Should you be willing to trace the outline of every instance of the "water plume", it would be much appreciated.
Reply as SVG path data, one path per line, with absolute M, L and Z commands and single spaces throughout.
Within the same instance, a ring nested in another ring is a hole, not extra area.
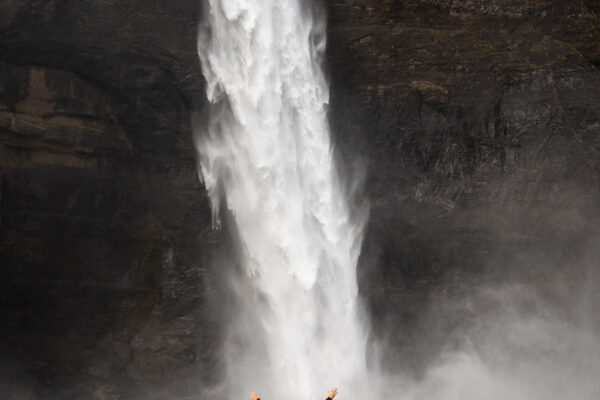
M 252 389 L 263 393 L 265 400 L 285 397 L 291 400 L 319 399 L 330 385 L 340 385 L 344 399 L 372 397 L 402 399 L 472 400 L 593 399 L 600 397 L 597 373 L 600 368 L 600 336 L 597 322 L 588 324 L 599 300 L 581 300 L 588 306 L 581 319 L 567 318 L 549 304 L 530 282 L 502 283 L 485 287 L 480 283 L 476 294 L 465 292 L 463 298 L 446 301 L 431 318 L 436 321 L 454 318 L 458 321 L 453 331 L 436 332 L 436 323 L 426 325 L 422 336 L 434 344 L 436 354 L 420 355 L 427 360 L 421 374 L 373 371 L 366 367 L 366 333 L 361 318 L 356 269 L 363 234 L 364 216 L 351 210 L 334 161 L 327 120 L 328 86 L 320 65 L 325 47 L 324 19 L 310 10 L 304 0 L 208 0 L 197 44 L 211 108 L 207 128 L 196 135 L 201 175 L 212 201 L 214 227 L 221 228 L 221 214 L 227 214 L 237 242 L 240 274 L 228 274 L 228 296 L 234 297 L 227 319 L 222 355 L 224 370 L 221 384 L 208 397 L 243 400 Z M 571 291 L 552 295 L 566 302 L 564 310 L 580 310 Z M 378 364 L 377 354 L 396 352 L 379 342 L 374 347 L 374 365 Z M 543 258 L 538 254 L 526 255 L 538 265 Z M 594 292 L 597 288 L 598 274 L 592 273 Z M 559 287 L 561 278 L 547 278 Z M 598 269 L 595 256 L 590 270 Z M 528 262 L 521 269 L 534 269 Z M 572 287 L 582 287 L 579 280 Z M 387 332 L 393 336 L 404 332 Z
M 207 2 L 206 19 L 200 29 L 198 48 L 211 108 L 208 129 L 196 135 L 201 175 L 211 199 L 215 227 L 221 227 L 219 207 L 223 204 L 231 214 L 239 244 L 239 261 L 243 273 L 241 278 L 231 278 L 232 295 L 238 292 L 236 318 L 228 323 L 222 352 L 225 372 L 219 391 L 223 398 L 236 399 L 245 398 L 250 390 L 261 391 L 265 398 L 309 399 L 324 397 L 329 386 L 338 385 L 359 398 L 367 374 L 365 362 L 366 334 L 361 324 L 356 275 L 356 266 L 361 244 L 364 222 L 358 213 L 352 214 L 336 169 L 327 120 L 328 86 L 321 67 L 325 43 L 323 16 L 299 0 L 211 0 Z

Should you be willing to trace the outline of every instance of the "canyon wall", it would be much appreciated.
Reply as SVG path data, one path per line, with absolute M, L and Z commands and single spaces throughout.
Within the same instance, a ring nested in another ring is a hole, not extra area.
M 0 390 L 13 398 L 191 398 L 205 382 L 213 382 L 218 374 L 219 314 L 228 296 L 219 279 L 219 263 L 227 262 L 228 231 L 212 231 L 209 203 L 197 175 L 191 126 L 202 126 L 205 97 L 196 48 L 196 27 L 202 7 L 198 1 L 1 1 L 0 25 L 0 312 L 3 328 L 0 333 Z M 359 270 L 360 292 L 370 312 L 374 341 L 392 346 L 383 361 L 387 368 L 419 373 L 443 341 L 437 340 L 469 314 L 438 316 L 447 303 L 487 285 L 514 281 L 530 283 L 553 298 L 570 289 L 595 262 L 599 223 L 600 167 L 600 10 L 596 1 L 328 0 L 328 74 L 331 84 L 330 120 L 340 164 L 348 177 L 364 180 L 356 200 L 370 203 L 370 219 Z

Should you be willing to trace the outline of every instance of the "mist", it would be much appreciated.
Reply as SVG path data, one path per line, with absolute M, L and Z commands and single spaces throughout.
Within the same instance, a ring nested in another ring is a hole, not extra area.
M 483 213 L 494 214 L 477 227 L 499 241 L 488 248 L 488 257 L 475 256 L 468 269 L 430 285 L 425 304 L 412 309 L 417 316 L 410 328 L 411 340 L 396 340 L 408 334 L 392 324 L 379 323 L 368 313 L 378 313 L 378 305 L 357 297 L 351 331 L 336 331 L 338 340 L 346 333 L 357 338 L 350 347 L 337 348 L 335 337 L 326 340 L 327 321 L 340 322 L 330 303 L 337 301 L 335 296 L 311 310 L 322 325 L 314 336 L 311 330 L 297 334 L 308 321 L 295 323 L 292 314 L 305 307 L 280 309 L 280 301 L 307 305 L 302 297 L 275 297 L 269 292 L 283 281 L 272 265 L 262 269 L 247 264 L 255 246 L 270 246 L 271 239 L 257 235 L 258 224 L 268 223 L 273 210 L 294 207 L 295 198 L 300 197 L 303 183 L 296 186 L 300 192 L 291 192 L 259 219 L 248 219 L 243 210 L 249 201 L 255 212 L 267 194 L 259 194 L 258 188 L 278 190 L 268 172 L 265 180 L 246 175 L 254 168 L 244 159 L 248 146 L 260 149 L 254 162 L 264 166 L 264 159 L 279 146 L 276 141 L 261 149 L 261 143 L 243 144 L 245 134 L 259 138 L 253 107 L 263 119 L 285 117 L 285 110 L 267 106 L 283 92 L 284 105 L 298 81 L 281 82 L 284 92 L 268 91 L 264 100 L 258 95 L 276 75 L 257 62 L 263 50 L 275 58 L 278 50 L 269 49 L 278 28 L 272 13 L 281 11 L 266 4 L 251 6 L 210 2 L 211 24 L 201 26 L 200 53 L 208 83 L 207 94 L 213 103 L 207 129 L 197 134 L 202 176 L 211 196 L 216 228 L 221 228 L 221 214 L 227 214 L 225 227 L 233 239 L 230 248 L 233 252 L 220 275 L 220 283 L 232 297 L 219 321 L 223 328 L 222 347 L 223 362 L 221 383 L 205 390 L 207 398 L 237 398 L 252 390 L 262 392 L 266 398 L 316 396 L 335 384 L 341 386 L 340 398 L 361 397 L 388 397 L 404 399 L 593 399 L 599 396 L 598 373 L 600 369 L 600 335 L 594 311 L 599 304 L 595 236 L 589 237 L 569 257 L 556 257 L 565 250 L 560 237 L 566 231 L 587 230 L 585 223 L 573 228 L 574 214 L 553 214 L 555 197 L 541 199 L 545 207 L 534 212 L 561 233 L 546 232 L 532 249 L 515 244 L 518 232 L 544 229 L 544 224 L 514 217 L 518 212 L 533 214 L 534 210 L 520 209 L 517 193 L 528 190 L 521 181 L 509 188 L 499 178 L 495 184 L 504 192 L 503 204 L 514 202 L 507 210 L 491 206 Z M 353 210 L 348 205 L 349 187 L 356 189 L 359 179 L 340 175 L 341 167 L 325 167 L 333 173 L 329 189 L 347 197 L 343 219 L 354 218 L 355 233 L 346 250 L 360 247 L 366 209 Z M 324 43 L 315 44 L 309 38 L 324 39 L 323 15 L 305 10 L 297 15 L 311 33 L 297 27 L 307 47 L 304 51 L 324 48 Z M 273 24 L 263 45 L 254 31 L 250 47 L 227 44 L 237 38 L 237 25 L 247 27 L 264 16 L 263 24 Z M 306 340 L 314 342 L 314 350 L 284 353 L 295 367 L 288 371 L 272 365 L 274 351 L 286 337 L 293 338 L 283 348 L 303 347 Z M 321 296 L 310 289 L 316 284 L 328 288 L 303 265 L 295 278 L 304 284 L 310 296 Z M 366 254 L 357 275 L 370 279 L 368 270 L 381 271 L 381 258 Z M 324 96 L 315 101 L 328 102 L 318 56 L 311 65 Z M 268 317 L 273 311 L 286 330 L 269 337 Z M 357 254 L 343 264 L 350 266 L 350 287 L 361 282 L 352 283 Z M 339 356 L 353 346 L 357 356 L 349 363 Z M 421 236 L 441 227 L 442 222 L 429 221 Z M 297 147 L 286 147 L 283 158 L 296 158 Z M 236 50 L 242 52 L 246 69 L 238 67 Z M 468 214 L 462 218 L 476 220 L 480 216 Z M 302 113 L 291 120 L 302 124 Z M 320 143 L 332 155 L 328 141 Z M 321 353 L 330 361 L 324 369 Z M 325 108 L 316 113 L 326 119 Z M 594 211 L 579 209 L 580 216 Z M 256 276 L 265 279 L 257 287 Z M 284 58 L 278 68 L 291 62 Z M 574 239 L 567 231 L 567 244 Z M 228 75 L 234 85 L 222 80 Z M 326 133 L 326 124 L 317 129 Z M 223 46 L 230 50 L 217 50 L 216 46 Z M 240 94 L 245 85 L 250 92 Z M 265 278 L 273 272 L 278 278 Z M 304 257 L 292 252 L 289 257 Z M 426 201 L 437 202 L 434 195 Z M 445 206 L 451 202 L 439 199 Z M 353 298 L 356 288 L 348 293 Z M 445 229 L 461 229 L 451 225 Z M 251 236 L 256 244 L 248 244 Z M 291 129 L 283 124 L 279 129 Z
M 568 207 L 555 205 L 556 199 L 546 195 L 536 204 L 544 204 L 535 211 L 515 200 L 511 209 L 488 206 L 485 212 L 494 215 L 483 228 L 493 239 L 485 246 L 486 252 L 471 253 L 471 265 L 449 271 L 441 280 L 429 283 L 423 305 L 406 296 L 405 301 L 413 304 L 396 311 L 401 314 L 408 309 L 417 316 L 405 325 L 394 323 L 393 311 L 385 311 L 389 319 L 374 318 L 373 352 L 379 356 L 384 395 L 404 399 L 568 399 L 572 398 L 595 399 L 600 393 L 599 377 L 600 365 L 600 319 L 597 311 L 600 304 L 600 276 L 598 262 L 597 210 L 589 205 L 577 194 L 564 189 L 563 195 L 568 192 L 573 203 Z M 363 259 L 362 269 L 369 269 L 377 256 Z M 538 232 L 536 240 L 524 239 L 523 232 Z M 515 218 L 519 213 L 542 216 L 538 219 Z M 435 223 L 425 228 L 425 234 L 436 235 L 431 229 L 441 226 Z M 465 229 L 457 224 L 443 227 L 451 231 Z M 510 190 L 516 192 L 524 189 L 523 185 L 514 185 Z M 378 304 L 371 304 L 370 311 L 377 314 Z M 588 220 L 573 218 L 573 215 L 588 215 Z M 560 210 L 554 213 L 545 212 L 556 208 Z M 472 220 L 478 219 L 471 211 Z

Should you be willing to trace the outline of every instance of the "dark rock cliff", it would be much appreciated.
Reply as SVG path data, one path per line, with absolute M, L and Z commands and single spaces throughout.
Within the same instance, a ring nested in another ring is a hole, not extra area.
M 438 335 L 447 335 L 458 321 L 438 314 L 449 300 L 474 295 L 478 287 L 512 281 L 527 283 L 560 298 L 560 285 L 573 286 L 589 268 L 597 269 L 597 258 L 600 168 L 600 22 L 597 2 L 543 1 L 348 1 L 331 1 L 329 48 L 332 88 L 333 130 L 342 153 L 351 159 L 359 156 L 368 169 L 366 184 L 371 203 L 371 218 L 363 251 L 361 291 L 371 306 L 375 330 L 394 333 L 385 339 L 404 351 L 389 355 L 388 365 L 418 371 L 432 349 L 444 343 Z M 437 333 L 423 314 L 435 315 Z
M 107 398 L 119 394 L 129 398 L 136 392 L 166 388 L 165 380 L 175 375 L 197 381 L 202 360 L 211 357 L 211 326 L 206 325 L 203 275 L 208 265 L 206 247 L 211 247 L 210 211 L 196 173 L 195 154 L 191 139 L 190 110 L 202 106 L 203 88 L 195 48 L 195 35 L 200 6 L 198 1 L 178 2 L 42 1 L 14 2 L 2 2 L 3 14 L 0 53 L 0 106 L 1 248 L 1 305 L 3 325 L 0 354 L 6 355 L 6 376 L 12 376 L 0 390 L 21 399 L 32 390 L 40 397 Z M 187 392 L 182 378 L 177 389 Z
M 225 233 L 212 231 L 207 200 L 197 176 L 190 120 L 205 102 L 196 51 L 196 26 L 200 13 L 199 1 L 136 1 L 2 0 L 0 20 L 0 366 L 0 391 L 12 398 L 130 398 L 140 395 L 182 399 L 193 396 L 202 382 L 214 380 L 219 331 L 212 311 L 222 305 L 210 266 L 227 240 Z M 332 84 L 331 121 L 340 160 L 350 176 L 366 171 L 364 192 L 372 207 L 359 273 L 361 292 L 370 309 L 375 335 L 396 348 L 384 361 L 391 368 L 420 368 L 426 361 L 437 333 L 423 340 L 422 329 L 432 329 L 426 318 L 437 304 L 463 296 L 492 281 L 516 279 L 549 288 L 558 276 L 565 281 L 576 278 L 598 237 L 600 163 L 600 7 L 596 1 L 328 0 L 328 70 Z M 455 322 L 449 317 L 436 332 L 451 329 Z

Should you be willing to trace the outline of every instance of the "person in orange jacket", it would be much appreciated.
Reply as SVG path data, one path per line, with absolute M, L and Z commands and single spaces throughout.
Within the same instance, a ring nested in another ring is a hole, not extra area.
M 336 395 L 337 395 L 338 391 L 339 390 L 335 387 L 334 387 L 330 389 L 327 394 L 328 396 L 326 400 L 333 400 Z M 260 394 L 254 393 L 256 392 L 251 392 L 250 396 L 251 400 L 260 400 Z

